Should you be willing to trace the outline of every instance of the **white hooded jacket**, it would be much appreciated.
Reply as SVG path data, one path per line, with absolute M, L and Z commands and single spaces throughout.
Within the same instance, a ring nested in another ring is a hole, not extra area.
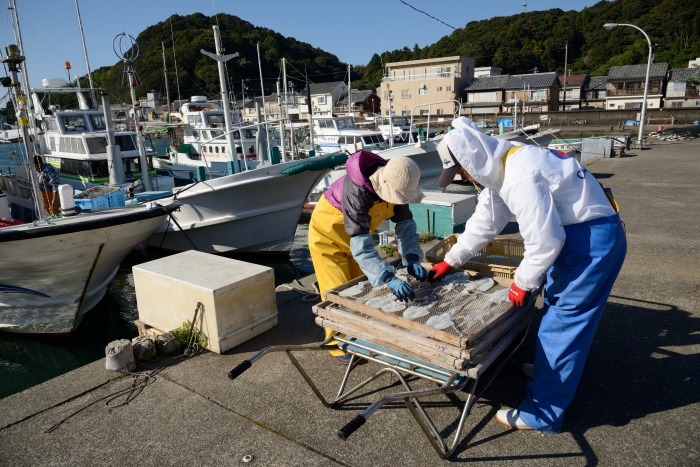
M 479 196 L 475 212 L 466 223 L 464 232 L 445 257 L 445 261 L 453 267 L 459 266 L 476 254 L 506 226 L 512 216 L 516 216 L 525 247 L 524 259 L 515 273 L 515 283 L 524 290 L 534 290 L 543 283 L 546 272 L 556 259 L 563 246 L 565 238 L 564 226 L 615 215 L 615 211 L 599 183 L 574 157 L 536 146 L 523 146 L 504 160 L 507 152 L 515 146 L 507 141 L 494 138 L 484 133 L 469 119 L 461 117 L 451 122 L 454 129 L 445 136 L 445 142 L 457 160 L 478 183 L 485 187 Z

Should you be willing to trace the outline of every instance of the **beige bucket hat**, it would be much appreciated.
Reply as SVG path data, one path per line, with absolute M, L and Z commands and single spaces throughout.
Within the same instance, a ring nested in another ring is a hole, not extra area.
M 424 197 L 423 192 L 417 187 L 421 176 L 419 167 L 414 161 L 406 157 L 396 157 L 389 160 L 386 166 L 378 168 L 369 178 L 373 188 L 379 197 L 385 201 L 394 204 L 408 204 L 419 203 Z

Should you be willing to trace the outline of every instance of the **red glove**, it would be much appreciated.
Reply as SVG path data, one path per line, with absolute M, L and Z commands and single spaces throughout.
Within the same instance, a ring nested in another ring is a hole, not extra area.
M 451 265 L 444 261 L 436 264 L 431 268 L 428 274 L 428 281 L 432 283 L 442 279 L 454 268 Z
M 513 282 L 509 289 L 508 298 L 513 305 L 517 306 L 522 307 L 528 304 L 530 297 L 531 293 L 520 288 Z

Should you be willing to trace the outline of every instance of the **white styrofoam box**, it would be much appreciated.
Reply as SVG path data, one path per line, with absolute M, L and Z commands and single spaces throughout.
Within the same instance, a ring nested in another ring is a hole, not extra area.
M 164 331 L 170 331 L 179 327 L 187 320 L 192 321 L 199 301 L 203 304 L 204 310 L 201 317 L 197 316 L 196 325 L 207 337 L 209 350 L 221 353 L 277 325 L 277 313 L 273 270 L 267 267 L 192 250 L 134 266 L 133 271 L 139 317 L 141 322 Z

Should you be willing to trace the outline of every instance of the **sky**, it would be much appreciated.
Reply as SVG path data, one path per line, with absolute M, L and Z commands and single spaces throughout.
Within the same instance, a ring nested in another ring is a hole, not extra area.
M 78 0 L 89 63 L 92 70 L 119 62 L 112 45 L 115 37 L 123 33 L 136 37 L 147 27 L 166 20 L 173 14 L 186 15 L 197 12 L 210 16 L 219 13 L 234 15 L 259 27 L 265 27 L 336 55 L 340 61 L 352 65 L 366 65 L 375 53 L 417 45 L 421 47 L 431 44 L 470 22 L 500 16 L 508 16 L 524 12 L 523 0 L 478 1 L 474 0 L 358 0 L 351 1 L 329 0 L 267 0 L 263 2 L 234 0 L 120 0 L 116 2 L 101 0 Z M 88 73 L 81 42 L 76 0 L 16 0 L 29 77 L 31 87 L 40 87 L 43 78 L 66 78 L 65 61 L 71 62 L 71 79 Z M 556 8 L 579 11 L 601 0 L 526 0 L 526 12 Z M 4 21 L 0 27 L 0 47 L 3 52 L 6 45 L 15 43 L 10 12 L 6 2 L 2 12 Z M 228 69 L 235 74 L 235 66 Z M 138 71 L 138 58 L 135 64 Z

